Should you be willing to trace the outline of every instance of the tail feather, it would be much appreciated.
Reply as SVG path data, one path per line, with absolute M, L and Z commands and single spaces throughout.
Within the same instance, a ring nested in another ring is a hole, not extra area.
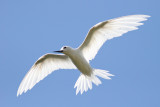
M 95 71 L 94 69 L 94 74 L 102 78 L 107 79 L 112 79 L 108 76 L 115 76 L 112 74 L 108 73 L 109 71 L 102 70 L 98 69 L 96 69 Z
M 97 85 L 102 84 L 98 77 L 96 76 L 98 76 L 105 79 L 112 79 L 108 76 L 115 76 L 113 75 L 107 72 L 110 72 L 108 71 L 98 69 L 94 69 L 92 74 L 90 75 L 92 76 L 86 76 L 88 75 L 81 74 L 75 84 L 74 88 L 76 88 L 77 86 L 76 92 L 76 96 L 80 91 L 81 93 L 81 95 L 84 91 L 87 92 L 89 88 L 91 91 L 92 87 L 92 81 L 95 85 L 99 86 Z

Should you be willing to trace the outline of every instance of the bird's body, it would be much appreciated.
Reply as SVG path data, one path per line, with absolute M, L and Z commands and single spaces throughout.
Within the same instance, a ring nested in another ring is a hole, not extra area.
M 87 63 L 87 61 L 84 57 L 80 50 L 78 49 L 74 49 L 70 47 L 66 47 L 70 49 L 71 50 L 66 52 L 68 53 L 65 52 L 65 54 L 69 56 L 69 57 L 77 68 L 78 68 L 80 72 L 88 76 L 90 76 L 92 72 L 92 69 L 89 63 L 88 61 Z
M 115 37 L 118 37 L 127 32 L 130 31 L 138 29 L 138 27 L 136 27 L 144 24 L 139 22 L 144 21 L 150 16 L 146 15 L 132 15 L 128 16 L 125 16 L 113 19 L 99 23 L 92 27 L 88 33 L 84 41 L 78 48 L 74 49 L 70 47 L 64 47 L 59 51 L 55 51 L 57 52 L 64 53 L 62 54 L 46 54 L 39 58 L 31 68 L 22 81 L 18 89 L 17 96 L 22 94 L 24 92 L 33 88 L 33 86 L 41 80 L 43 79 L 49 74 L 56 70 L 61 69 L 78 69 L 81 73 L 76 83 L 75 84 L 74 88 L 78 88 L 76 89 L 76 93 L 77 95 L 80 91 L 82 95 L 82 93 L 88 91 L 88 89 L 92 89 L 92 82 L 96 85 L 102 84 L 98 77 L 101 77 L 105 79 L 111 79 L 110 76 L 114 76 L 105 70 L 95 69 L 91 67 L 89 63 L 96 55 L 98 51 L 101 47 L 106 41 Z

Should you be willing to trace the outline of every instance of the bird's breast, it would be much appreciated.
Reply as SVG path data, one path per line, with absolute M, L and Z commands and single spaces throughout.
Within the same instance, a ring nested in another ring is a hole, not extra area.
M 92 72 L 92 69 L 90 65 L 86 60 L 82 54 L 76 53 L 75 54 L 68 56 L 70 57 L 72 61 L 75 65 L 80 71 L 81 72 L 86 75 L 90 76 Z

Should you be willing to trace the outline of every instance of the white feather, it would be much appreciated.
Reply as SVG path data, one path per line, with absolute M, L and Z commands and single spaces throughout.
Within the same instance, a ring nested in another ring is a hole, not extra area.
M 75 89 L 77 86 L 76 92 L 76 96 L 80 91 L 81 93 L 81 94 L 85 91 L 86 92 L 89 90 L 87 89 L 92 89 L 92 81 L 96 86 L 97 84 L 97 86 L 101 84 L 101 82 L 97 76 L 98 76 L 105 79 L 112 79 L 108 76 L 115 76 L 113 75 L 107 72 L 110 72 L 108 71 L 98 69 L 94 69 L 93 72 L 94 73 L 90 76 L 89 76 L 82 74 L 80 75 L 74 87 Z
M 144 24 L 139 22 L 147 20 L 148 17 L 151 17 L 147 15 L 131 15 L 129 16 L 125 16 L 118 18 L 113 19 L 99 23 L 92 27 L 88 33 L 88 34 L 84 41 L 80 46 L 79 48 L 82 52 L 84 56 L 88 61 L 94 59 L 98 51 L 104 43 L 107 40 L 111 39 L 115 37 L 118 37 L 127 32 L 130 31 L 138 29 L 137 26 L 143 25 Z
M 43 56 L 38 59 L 38 60 L 31 68 L 22 81 L 19 87 L 17 92 L 17 96 L 22 94 L 24 91 L 24 93 L 28 90 L 32 89 L 36 83 L 37 83 L 41 80 L 45 78 L 47 75 L 56 70 L 61 69 L 76 69 L 75 65 L 72 62 L 68 56 L 64 55 L 48 54 L 47 54 Z
M 17 92 L 17 96 L 22 94 L 24 91 L 24 93 L 28 90 L 32 89 L 35 85 L 37 83 L 51 73 L 56 70 L 61 69 L 74 69 L 78 68 L 82 74 L 79 77 L 76 83 L 75 84 L 74 88 L 78 88 L 76 89 L 76 93 L 77 95 L 80 91 L 82 95 L 85 90 L 85 92 L 92 89 L 92 82 L 97 86 L 102 83 L 101 82 L 97 76 L 101 77 L 105 79 L 111 79 L 110 76 L 114 76 L 112 74 L 108 73 L 108 71 L 96 69 L 92 69 L 89 63 L 89 60 L 92 60 L 96 55 L 98 51 L 105 42 L 107 40 L 112 39 L 112 38 L 121 36 L 129 31 L 135 30 L 139 28 L 137 27 L 144 24 L 139 22 L 144 21 L 150 16 L 144 15 L 129 15 L 131 16 L 126 16 L 114 19 L 113 19 L 99 23 L 92 27 L 89 32 L 83 43 L 80 45 L 78 49 L 74 49 L 70 47 L 66 48 L 62 48 L 64 54 L 66 54 L 67 55 L 47 54 L 39 58 L 37 61 L 31 68 L 22 81 L 19 87 Z

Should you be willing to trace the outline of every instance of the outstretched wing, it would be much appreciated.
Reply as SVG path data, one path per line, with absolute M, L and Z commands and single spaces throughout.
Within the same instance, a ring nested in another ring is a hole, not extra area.
M 129 16 L 125 16 L 113 19 L 99 23 L 92 27 L 89 32 L 87 36 L 84 41 L 79 48 L 82 52 L 82 53 L 87 60 L 88 61 L 93 59 L 99 50 L 106 40 L 112 39 L 112 38 L 121 36 L 121 35 L 130 31 L 138 29 L 137 26 L 143 25 L 144 24 L 139 22 L 147 20 L 148 17 L 151 17 L 147 15 L 131 15 Z
M 56 70 L 61 69 L 76 69 L 75 65 L 72 62 L 69 57 L 65 55 L 51 54 L 47 54 L 43 56 L 38 59 L 36 63 L 32 66 L 28 73 L 26 74 L 19 87 L 17 92 L 17 96 L 22 94 L 24 91 L 24 93 L 28 90 L 29 90 L 37 83 L 41 80 L 45 78 L 47 75 Z

